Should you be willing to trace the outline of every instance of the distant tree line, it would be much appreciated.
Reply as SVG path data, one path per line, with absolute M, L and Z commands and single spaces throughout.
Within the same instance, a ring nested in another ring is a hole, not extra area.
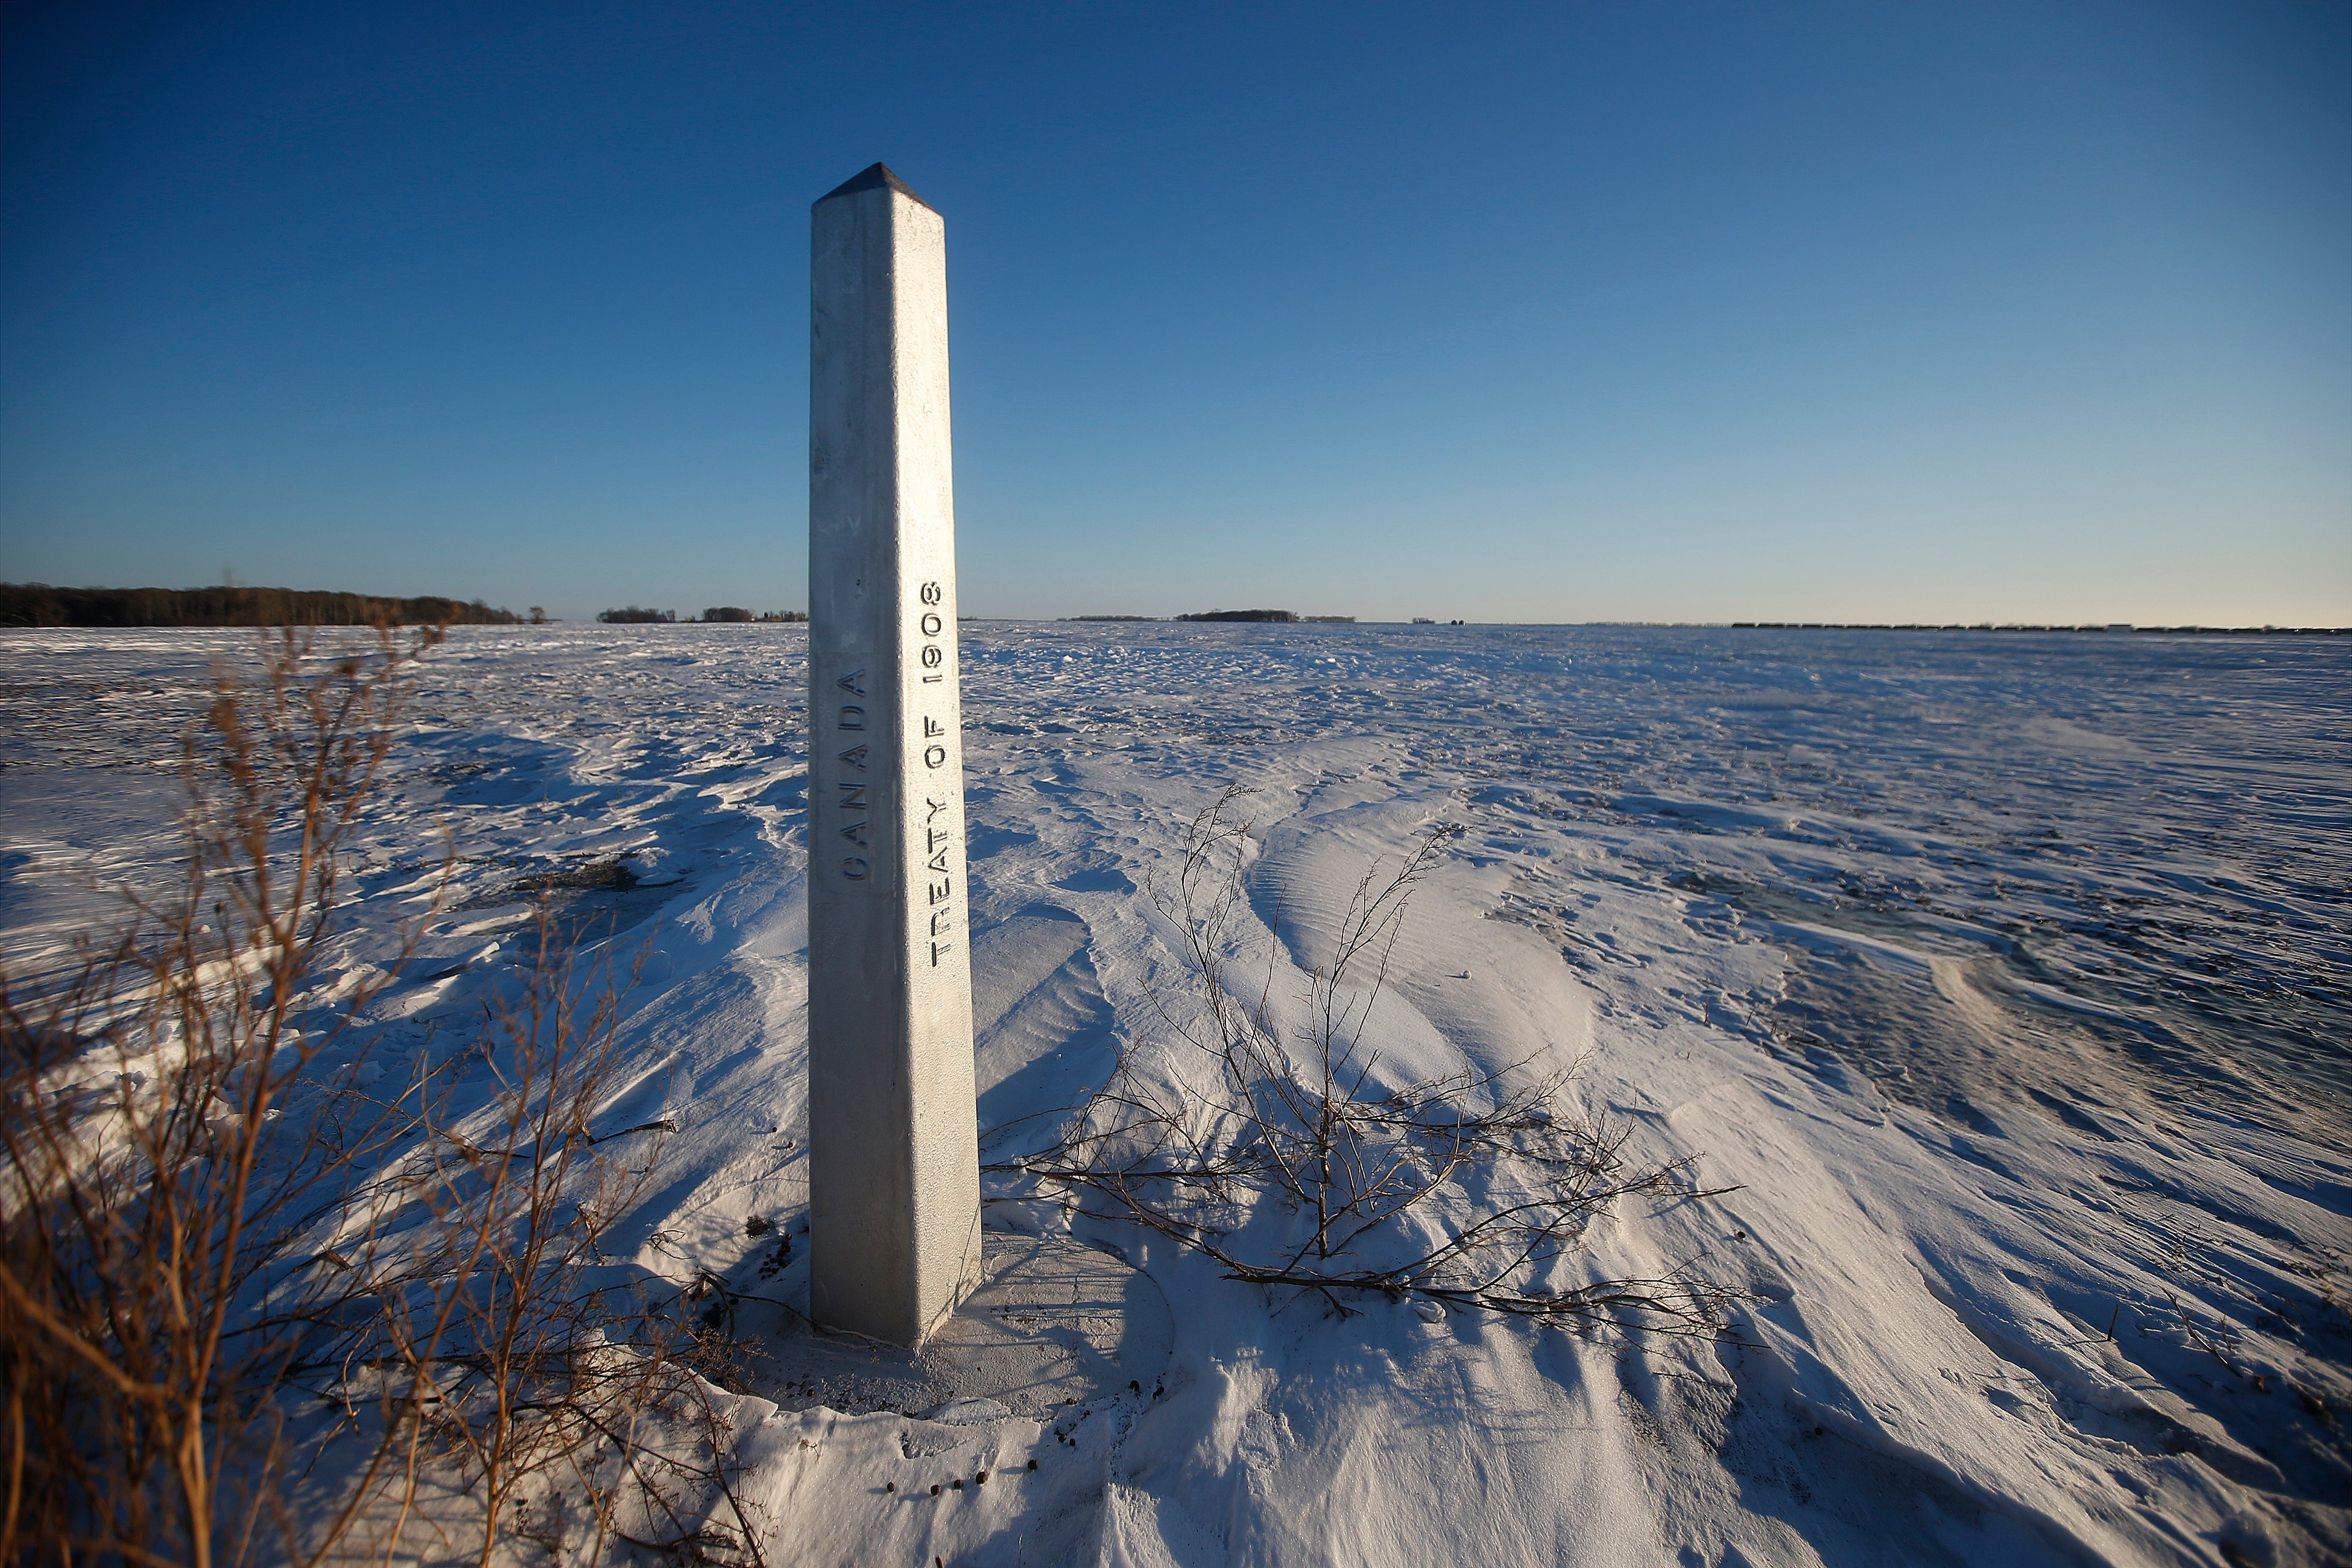
M 0 626 L 368 626 L 392 624 L 509 625 L 523 619 L 509 609 L 490 606 L 479 598 L 467 601 L 431 595 L 398 599 L 348 593 L 226 585 L 194 589 L 64 587 L 30 583 L 0 584 Z
M 2174 635 L 2268 635 L 2329 636 L 2352 635 L 2352 628 L 2311 626 L 2144 626 L 2125 623 L 2061 624 L 1923 624 L 1733 622 L 1736 629 L 1786 629 L 1927 631 L 2139 633 Z
M 1293 611 L 1276 609 L 1252 609 L 1248 610 L 1223 610 L 1177 615 L 1171 618 L 1179 622 L 1242 622 L 1335 624 L 1355 624 L 1356 616 L 1339 615 L 1300 615 Z M 1070 622 L 1152 622 L 1161 618 L 1131 615 L 1096 614 L 1064 617 Z
M 1181 622 L 1244 622 L 1337 624 L 1353 624 L 1356 618 L 1352 616 L 1327 615 L 1302 616 L 1293 611 L 1277 609 L 1220 610 L 1202 613 L 1181 614 L 1172 618 Z
M 705 623 L 800 623 L 808 620 L 807 613 L 796 611 L 771 612 L 756 615 L 749 609 L 739 606 L 716 606 L 708 608 L 698 616 L 688 619 Z M 675 610 L 656 610 L 631 605 L 621 608 L 603 610 L 595 619 L 605 624 L 676 624 L 679 617 Z

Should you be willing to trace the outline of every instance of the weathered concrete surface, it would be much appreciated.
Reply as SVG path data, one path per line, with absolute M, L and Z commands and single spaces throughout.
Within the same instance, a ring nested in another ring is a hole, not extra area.
M 821 1322 L 903 1345 L 917 1345 L 979 1279 L 981 1252 L 958 667 L 943 221 L 878 163 L 816 203 L 813 214 L 811 395 L 810 1099 L 812 1311 Z
M 916 1350 L 809 1331 L 787 1312 L 747 1300 L 735 1331 L 750 1345 L 748 1390 L 793 1410 L 819 1405 L 850 1413 L 934 1411 L 952 1420 L 1007 1414 L 1036 1417 L 1071 1403 L 1084 1406 L 1121 1393 L 1150 1398 L 1173 1347 L 1172 1319 L 1163 1295 L 1149 1277 L 1110 1254 L 1063 1239 L 988 1233 L 984 1282 Z M 956 1407 L 961 1401 L 995 1401 L 1002 1412 L 982 1405 Z

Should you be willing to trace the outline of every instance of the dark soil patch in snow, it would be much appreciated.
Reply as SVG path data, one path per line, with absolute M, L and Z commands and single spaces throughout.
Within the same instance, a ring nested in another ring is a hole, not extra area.
M 643 923 L 679 890 L 675 882 L 646 886 L 622 858 L 614 857 L 539 871 L 467 902 L 466 909 L 544 904 L 558 942 L 567 947 L 606 940 Z

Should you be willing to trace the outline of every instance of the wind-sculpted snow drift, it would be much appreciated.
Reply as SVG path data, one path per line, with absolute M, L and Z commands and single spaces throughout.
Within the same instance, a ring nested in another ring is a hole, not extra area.
M 1643 629 L 970 623 L 965 639 L 981 1133 L 1001 1151 L 1097 1086 L 1120 1054 L 1175 1049 L 1158 1009 L 1189 977 L 1142 894 L 1192 816 L 1230 783 L 1252 784 L 1257 842 L 1242 933 L 1287 1006 L 1368 865 L 1397 862 L 1437 823 L 1459 828 L 1415 897 L 1368 1041 L 1397 1083 L 1510 1066 L 1577 1070 L 1568 1092 L 1649 1165 L 1693 1157 L 1716 1198 L 1625 1205 L 1586 1237 L 1594 1271 L 1640 1279 L 1682 1265 L 1754 1298 L 1725 1342 L 1620 1340 L 1369 1296 L 1343 1317 L 1319 1298 L 1236 1284 L 1163 1237 L 1076 1219 L 1153 1276 L 1177 1311 L 1168 1376 L 1051 1423 L 962 1410 L 940 1420 L 737 1402 L 743 1498 L 765 1512 L 769 1563 L 2296 1563 L 2352 1558 L 2352 1320 L 2347 1320 L 2352 984 L 2352 648 L 2326 640 Z M 429 660 L 395 778 L 365 829 L 349 931 L 310 1005 L 324 1013 L 436 890 L 446 830 L 456 870 L 430 933 L 359 1019 L 386 1069 L 459 1037 L 434 1022 L 478 1013 L 532 931 L 525 895 L 555 875 L 565 928 L 647 956 L 624 1028 L 637 1068 L 610 1121 L 677 1124 L 624 1236 L 635 1269 L 792 1298 L 803 1289 L 804 632 L 801 627 L 460 628 Z M 38 967 L 114 907 L 99 889 L 169 875 L 177 739 L 239 633 L 7 633 L 0 914 L 12 965 Z M 1068 1211 L 1007 1185 L 988 1209 L 1000 1228 L 1062 1231 Z

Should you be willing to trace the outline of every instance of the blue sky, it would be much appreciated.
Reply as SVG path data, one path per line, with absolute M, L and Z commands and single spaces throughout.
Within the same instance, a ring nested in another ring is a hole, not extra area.
M 879 157 L 948 218 L 963 606 L 976 615 L 1160 614 L 1227 605 L 1482 620 L 1899 619 L 2352 624 L 2352 6 L 2260 4 L 1348 5 L 120 5 L 13 0 L 0 72 L 0 577 L 86 584 L 244 583 L 473 596 L 580 617 L 610 605 L 805 604 L 806 222 L 813 199 Z

